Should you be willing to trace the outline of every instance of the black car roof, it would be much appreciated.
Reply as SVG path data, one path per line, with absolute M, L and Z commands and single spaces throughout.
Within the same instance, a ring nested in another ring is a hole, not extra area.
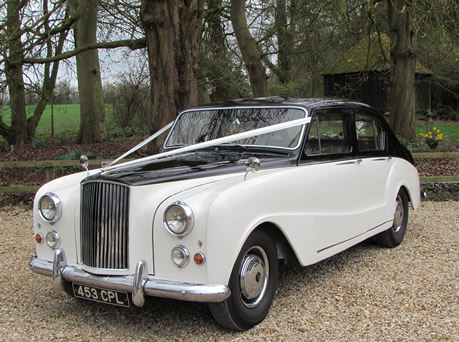
M 365 104 L 346 99 L 336 98 L 297 98 L 289 97 L 271 96 L 273 97 L 253 98 L 244 98 L 209 104 L 196 107 L 193 109 L 204 108 L 222 108 L 227 107 L 250 106 L 295 106 L 302 107 L 308 110 L 324 107 L 341 105 L 349 107 L 363 107 L 372 108 Z

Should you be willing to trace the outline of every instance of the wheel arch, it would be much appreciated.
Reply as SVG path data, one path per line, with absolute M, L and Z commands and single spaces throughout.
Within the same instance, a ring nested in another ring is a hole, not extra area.
M 274 242 L 276 246 L 277 255 L 279 261 L 283 261 L 284 263 L 288 263 L 299 264 L 299 260 L 292 247 L 290 243 L 282 230 L 275 224 L 271 222 L 264 222 L 256 227 L 251 234 L 256 231 L 262 231 L 268 234 Z
M 397 195 L 400 191 L 404 191 L 406 194 L 408 199 L 409 205 L 411 205 L 412 210 L 413 209 L 417 209 L 414 206 L 413 197 L 411 192 L 408 186 L 402 184 L 399 188 L 396 194 Z
M 398 158 L 393 158 L 393 166 L 391 167 L 391 171 L 389 175 L 388 186 L 388 195 L 393 197 L 394 202 L 397 195 L 401 190 L 405 191 L 408 198 L 409 203 L 412 209 L 417 209 L 421 202 L 421 189 L 418 172 L 416 168 L 405 160 L 402 160 Z

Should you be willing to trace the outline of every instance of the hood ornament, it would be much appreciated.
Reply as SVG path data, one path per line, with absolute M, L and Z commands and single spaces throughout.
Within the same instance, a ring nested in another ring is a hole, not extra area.
M 255 157 L 250 157 L 246 160 L 245 164 L 246 170 L 247 171 L 244 177 L 244 181 L 249 173 L 251 172 L 255 172 L 259 171 L 261 165 L 259 159 Z
M 88 159 L 87 156 L 83 155 L 81 155 L 80 158 L 80 165 L 82 168 L 86 170 L 87 174 L 88 176 L 89 174 L 88 163 Z

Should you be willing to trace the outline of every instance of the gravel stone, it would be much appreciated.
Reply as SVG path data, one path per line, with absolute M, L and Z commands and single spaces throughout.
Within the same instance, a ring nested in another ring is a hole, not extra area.
M 31 208 L 17 207 L 0 208 L 0 341 L 7 341 L 183 341 L 366 341 L 459 341 L 458 242 L 459 220 L 459 201 L 425 202 L 419 210 L 410 212 L 409 226 L 404 242 L 396 249 L 384 249 L 367 242 L 310 267 L 282 267 L 276 296 L 270 312 L 263 322 L 247 332 L 234 332 L 223 329 L 214 321 L 206 304 L 184 302 L 148 297 L 145 307 L 127 309 L 74 299 L 63 292 L 57 292 L 52 288 L 51 278 L 32 273 L 28 267 L 28 260 L 35 254 Z

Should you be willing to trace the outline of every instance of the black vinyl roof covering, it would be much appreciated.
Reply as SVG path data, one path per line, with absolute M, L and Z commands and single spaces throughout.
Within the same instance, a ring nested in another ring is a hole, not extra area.
M 336 105 L 359 106 L 366 106 L 368 105 L 351 100 L 342 98 L 331 97 L 315 98 L 298 98 L 292 97 L 270 96 L 272 97 L 254 98 L 244 98 L 231 100 L 199 106 L 190 109 L 222 108 L 241 107 L 250 107 L 252 106 L 257 107 L 264 106 L 268 107 L 285 106 L 291 106 L 302 107 L 309 110 L 310 109 L 319 107 Z

